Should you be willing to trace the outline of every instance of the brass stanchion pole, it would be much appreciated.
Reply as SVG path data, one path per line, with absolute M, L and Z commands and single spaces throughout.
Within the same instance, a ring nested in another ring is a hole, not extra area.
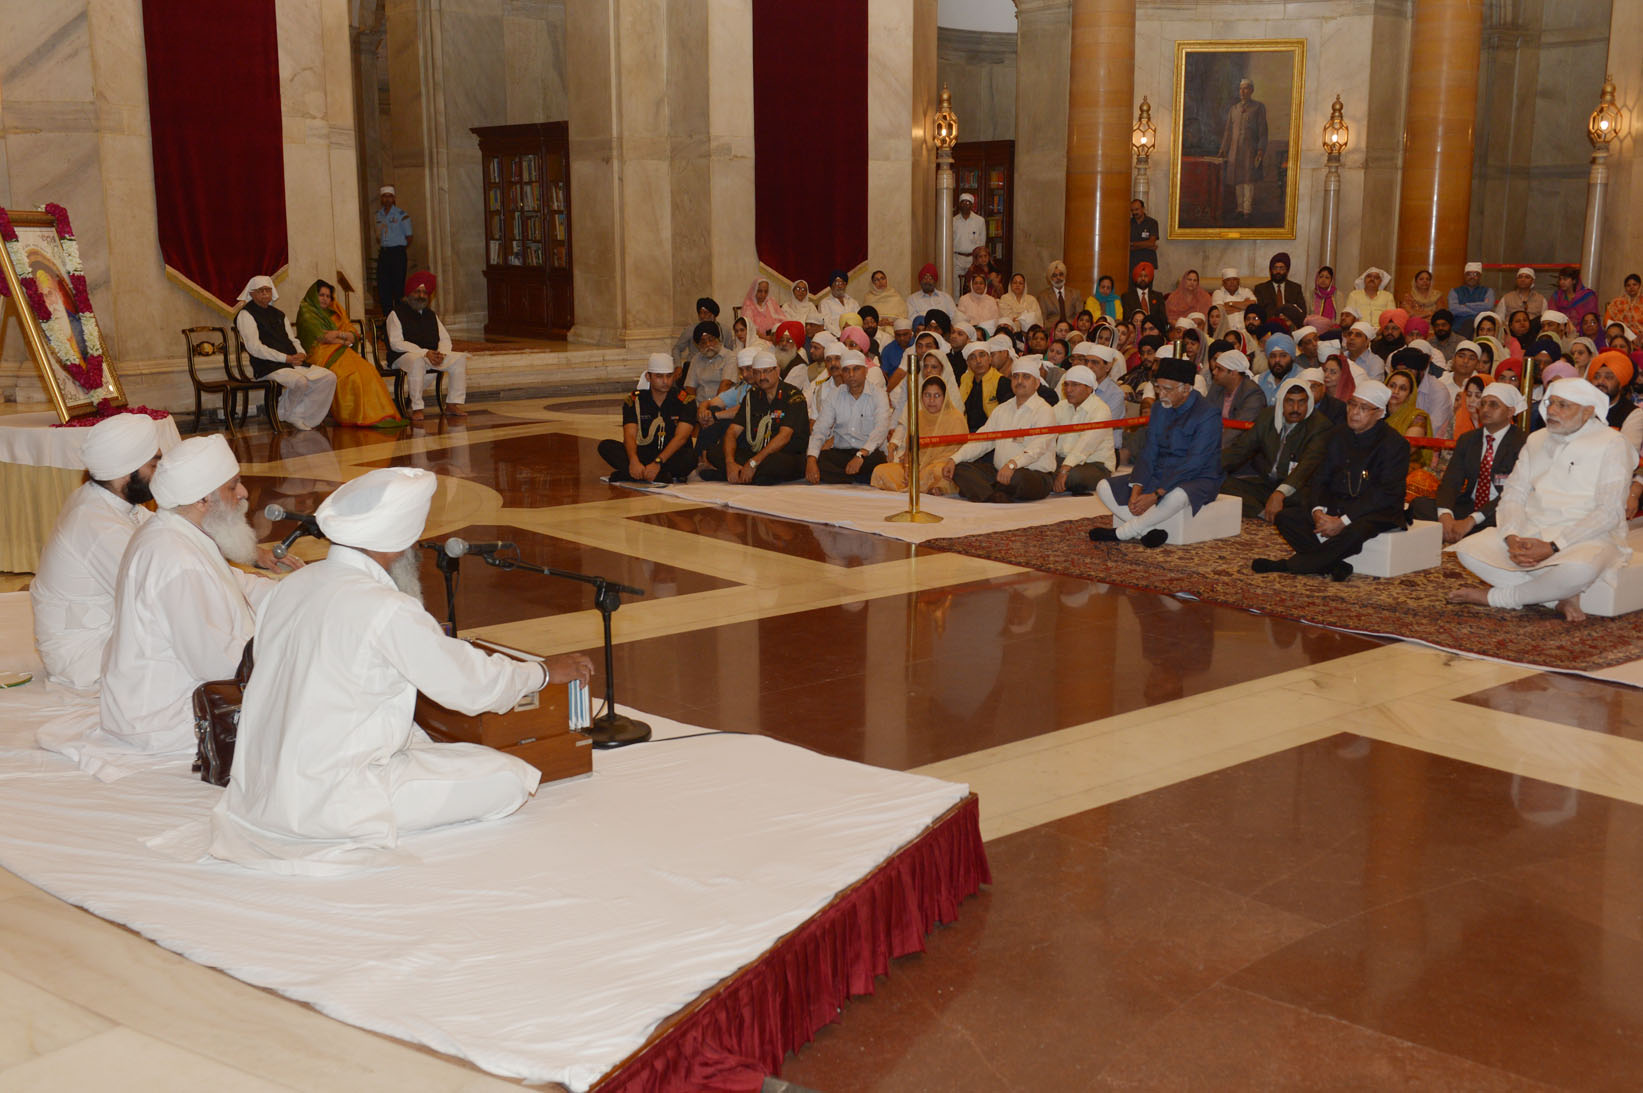
M 921 457 L 918 407 L 915 400 L 919 397 L 919 382 L 912 373 L 902 382 L 908 386 L 907 410 L 908 414 L 907 440 L 908 446 L 908 461 L 907 465 L 909 506 L 907 510 L 886 517 L 886 522 L 934 523 L 943 521 L 941 516 L 920 510 L 920 473 Z

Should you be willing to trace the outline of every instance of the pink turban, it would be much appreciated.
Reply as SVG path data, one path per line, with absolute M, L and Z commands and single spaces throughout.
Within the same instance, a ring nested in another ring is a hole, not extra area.
M 840 340 L 851 345 L 861 352 L 866 353 L 870 345 L 870 339 L 861 328 L 852 326 L 844 329 L 841 335 Z
M 1418 316 L 1408 318 L 1407 322 L 1403 327 L 1404 333 L 1411 339 L 1428 337 L 1432 331 L 1428 320 Z

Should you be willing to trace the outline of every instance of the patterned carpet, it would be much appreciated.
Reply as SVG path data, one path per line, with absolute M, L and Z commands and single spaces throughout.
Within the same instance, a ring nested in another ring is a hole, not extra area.
M 1247 519 L 1240 537 L 1186 546 L 1166 546 L 1152 551 L 1134 544 L 1095 544 L 1086 537 L 1091 526 L 1110 526 L 1110 518 L 1076 520 L 998 533 L 935 541 L 930 545 L 944 550 L 1126 587 L 1190 596 L 1205 602 L 1347 630 L 1410 638 L 1457 651 L 1556 670 L 1593 671 L 1643 659 L 1643 612 L 1611 619 L 1593 617 L 1571 625 L 1549 610 L 1534 607 L 1517 612 L 1447 603 L 1447 593 L 1459 583 L 1479 583 L 1447 552 L 1441 567 L 1387 580 L 1357 575 L 1342 584 L 1319 577 L 1253 574 L 1248 565 L 1256 557 L 1286 558 L 1291 552 L 1269 524 Z

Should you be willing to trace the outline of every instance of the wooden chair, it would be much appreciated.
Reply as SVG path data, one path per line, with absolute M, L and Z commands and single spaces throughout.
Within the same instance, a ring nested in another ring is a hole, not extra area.
M 234 348 L 232 358 L 225 358 L 225 369 L 231 379 L 244 386 L 241 390 L 244 396 L 243 401 L 236 395 L 236 404 L 242 426 L 250 405 L 250 395 L 259 389 L 264 395 L 263 407 L 267 418 L 276 432 L 284 432 L 283 426 L 278 422 L 276 410 L 281 388 L 275 380 L 258 379 L 246 361 L 248 356 L 237 329 L 231 325 Z
M 410 411 L 407 388 L 408 375 L 402 370 L 385 362 L 388 355 L 388 345 L 385 316 L 371 316 L 365 337 L 371 348 L 373 361 L 379 372 L 385 378 L 392 377 L 394 382 L 394 401 L 402 416 L 409 419 Z M 444 372 L 430 369 L 435 381 L 434 398 L 442 415 L 445 407 L 443 392 Z
M 406 373 L 396 368 L 385 367 L 383 363 L 383 345 L 377 334 L 380 320 L 367 325 L 362 319 L 350 320 L 359 338 L 359 344 L 369 350 L 369 358 L 380 377 L 392 382 L 392 400 L 402 416 L 406 416 Z
M 238 379 L 229 365 L 227 330 L 219 326 L 197 326 L 182 329 L 185 339 L 189 377 L 195 393 L 195 407 L 192 432 L 199 433 L 203 413 L 203 395 L 221 396 L 225 426 L 231 435 L 237 435 L 233 410 L 241 394 L 245 394 L 247 403 L 251 392 L 264 391 L 264 406 L 271 424 L 278 431 L 273 409 L 278 396 L 269 389 L 278 387 L 272 381 Z M 220 380 L 204 379 L 200 373 L 199 358 L 214 358 L 223 361 L 225 378 Z

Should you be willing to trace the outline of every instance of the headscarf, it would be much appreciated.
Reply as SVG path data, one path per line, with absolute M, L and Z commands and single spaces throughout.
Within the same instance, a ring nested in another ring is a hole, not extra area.
M 397 553 L 408 549 L 422 534 L 437 485 L 437 477 L 432 473 L 421 468 L 392 467 L 375 469 L 340 486 L 321 503 L 314 515 L 320 528 L 333 543 L 376 552 Z
M 1103 317 L 1115 319 L 1119 316 L 1119 296 L 1116 291 L 1104 294 L 1099 291 L 1099 278 L 1095 287 L 1092 291 L 1092 298 L 1098 302 L 1100 313 Z M 1143 266 L 1151 267 L 1148 263 L 1141 263 L 1136 267 L 1137 271 Z
M 1618 380 L 1621 387 L 1629 386 L 1636 371 L 1632 362 L 1626 355 L 1614 350 L 1607 350 L 1593 357 L 1587 368 L 1586 378 L 1590 381 L 1600 367 L 1608 367 Z M 1543 379 L 1550 383 L 1550 377 L 1543 375 Z
M 271 277 L 264 275 L 259 275 L 251 278 L 237 298 L 240 303 L 250 302 L 253 291 L 263 288 L 268 288 L 273 290 L 272 302 L 280 299 L 277 288 Z
M 946 365 L 943 377 L 929 377 L 906 380 L 907 385 L 915 384 L 919 433 L 921 437 L 959 435 L 967 434 L 970 430 L 963 409 L 957 401 L 957 383 L 951 377 L 951 367 Z M 941 382 L 945 397 L 940 411 L 934 415 L 924 409 L 921 397 L 924 385 L 929 382 Z M 922 467 L 937 466 L 958 450 L 958 444 L 947 447 L 922 447 L 919 455 Z M 899 426 L 902 443 L 906 440 L 905 420 L 904 416 Z
M 747 321 L 750 335 L 758 335 L 782 323 L 786 316 L 775 295 L 768 278 L 756 277 L 748 289 L 740 310 L 740 317 Z M 767 285 L 767 294 L 763 305 L 757 303 L 757 289 L 760 284 Z
M 1434 278 L 1434 285 L 1424 296 L 1415 286 L 1415 282 L 1412 278 L 1408 299 L 1423 309 L 1436 309 L 1440 304 L 1442 294 L 1436 287 Z M 1422 270 L 1417 272 L 1415 279 L 1422 273 L 1432 274 L 1430 270 Z
M 1367 293 L 1365 286 L 1365 279 L 1371 274 L 1379 274 L 1381 279 L 1377 293 L 1387 291 L 1392 279 L 1388 272 L 1378 267 L 1370 266 L 1354 280 L 1354 289 Z
M 405 291 L 407 295 L 414 293 L 418 287 L 425 288 L 429 296 L 433 296 L 437 288 L 437 278 L 429 271 L 418 271 L 406 279 L 405 286 Z
M 802 324 L 813 321 L 819 323 L 821 322 L 819 310 L 809 289 L 808 282 L 802 278 L 793 280 L 792 286 L 804 285 L 808 293 L 802 301 L 795 298 L 782 305 L 782 312 L 788 320 Z M 802 337 L 795 342 L 802 345 Z
M 892 324 L 896 318 L 909 318 L 908 306 L 904 297 L 891 286 L 887 281 L 886 288 L 882 291 L 872 287 L 869 281 L 869 287 L 862 300 L 862 305 L 873 307 L 878 313 L 881 325 Z
M 1319 321 L 1315 323 L 1310 315 L 1307 319 L 1307 324 L 1323 329 L 1327 322 L 1336 318 L 1335 298 L 1337 286 L 1332 267 L 1323 266 L 1315 273 L 1314 284 L 1311 291 L 1312 303 L 1311 312 Z M 1331 276 L 1331 283 L 1328 290 L 1320 291 L 1317 286 L 1317 276 L 1327 271 Z
M 1610 401 L 1607 395 L 1588 381 L 1577 378 L 1566 378 L 1557 381 L 1547 387 L 1546 398 L 1557 397 L 1569 402 L 1593 408 L 1596 413 L 1595 420 L 1602 422 L 1610 407 Z
M 308 353 L 312 363 L 327 367 L 346 347 L 339 343 L 324 347 L 321 341 L 325 333 L 348 325 L 345 313 L 341 312 L 334 287 L 331 309 L 323 308 L 319 301 L 319 290 L 326 282 L 317 279 L 309 288 L 299 304 L 295 323 L 300 344 Z
M 1350 399 L 1355 391 L 1356 383 L 1351 364 L 1343 353 L 1335 353 L 1325 358 L 1325 363 L 1332 359 L 1338 363 L 1340 377 L 1333 396 L 1343 403 Z
M 1186 277 L 1190 274 L 1197 274 L 1197 270 L 1189 270 L 1179 278 L 1176 289 L 1165 298 L 1165 310 L 1169 321 L 1174 322 L 1195 312 L 1207 313 L 1212 301 L 1210 294 L 1203 290 L 1201 280 L 1197 290 L 1188 290 L 1185 286 Z
M 85 432 L 81 450 L 81 457 L 91 478 L 96 481 L 111 482 L 134 472 L 153 458 L 158 450 L 158 430 L 153 419 L 142 413 L 116 413 L 102 420 Z
M 1397 408 L 1387 408 L 1386 422 L 1401 435 L 1405 435 L 1411 427 L 1417 424 L 1424 425 L 1426 435 L 1431 436 L 1431 425 L 1429 416 L 1417 406 L 1417 395 L 1419 388 L 1419 378 L 1413 371 L 1405 367 L 1397 367 L 1387 377 L 1388 383 L 1394 376 L 1403 375 L 1410 384 L 1410 394 Z
M 185 438 L 163 456 L 153 476 L 150 488 L 157 505 L 162 508 L 172 509 L 193 504 L 207 497 L 240 473 L 239 463 L 221 434 Z
M 1306 416 L 1310 416 L 1316 408 L 1309 381 L 1301 376 L 1292 376 L 1281 383 L 1275 395 L 1273 409 L 1273 418 L 1275 430 L 1281 435 L 1285 427 L 1283 403 L 1288 390 L 1298 388 L 1306 395 L 1307 403 Z

